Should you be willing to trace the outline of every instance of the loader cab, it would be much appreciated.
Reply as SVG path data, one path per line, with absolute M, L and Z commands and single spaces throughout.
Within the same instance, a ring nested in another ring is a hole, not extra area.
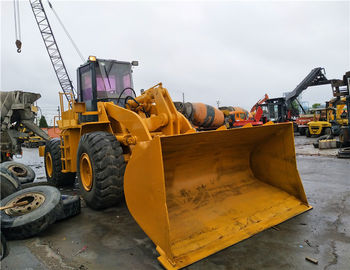
M 88 61 L 77 69 L 78 101 L 85 103 L 87 111 L 97 111 L 97 102 L 101 101 L 104 102 L 113 102 L 117 105 L 124 107 L 125 105 L 125 100 L 128 96 L 135 97 L 133 89 L 132 70 L 132 65 L 137 65 L 137 61 L 129 62 L 125 62 L 113 60 L 96 59 L 95 57 L 90 56 Z M 91 119 L 96 117 L 92 117 L 90 116 L 82 121 L 98 121 Z

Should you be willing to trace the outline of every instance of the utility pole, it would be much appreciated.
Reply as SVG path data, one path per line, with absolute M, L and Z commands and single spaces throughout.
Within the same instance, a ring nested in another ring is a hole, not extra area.
M 182 95 L 183 103 L 185 103 L 185 99 L 184 92 L 182 92 Z

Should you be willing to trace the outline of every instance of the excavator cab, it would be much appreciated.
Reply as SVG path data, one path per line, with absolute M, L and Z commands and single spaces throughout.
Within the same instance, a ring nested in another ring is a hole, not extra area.
M 87 62 L 79 67 L 77 71 L 78 85 L 78 101 L 86 103 L 86 111 L 97 111 L 97 102 L 100 101 L 108 102 L 112 101 L 117 105 L 124 107 L 125 105 L 125 100 L 128 96 L 135 98 L 135 93 L 133 89 L 132 70 L 132 65 L 138 65 L 137 61 L 127 62 L 112 60 L 97 59 L 93 56 L 90 56 Z

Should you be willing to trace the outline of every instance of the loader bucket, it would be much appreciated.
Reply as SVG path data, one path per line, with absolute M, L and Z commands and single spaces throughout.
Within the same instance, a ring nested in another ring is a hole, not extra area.
M 272 125 L 203 132 L 173 136 L 155 137 L 152 141 L 138 143 L 135 147 L 125 173 L 124 188 L 127 205 L 136 221 L 157 246 L 160 261 L 166 269 L 179 269 L 284 221 L 310 209 L 296 166 L 293 131 L 292 123 L 284 123 Z

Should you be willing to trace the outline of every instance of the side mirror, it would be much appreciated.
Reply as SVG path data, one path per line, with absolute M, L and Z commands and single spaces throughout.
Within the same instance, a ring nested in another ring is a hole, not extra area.
M 131 62 L 132 66 L 138 66 L 139 64 L 139 62 L 137 61 L 133 61 Z

